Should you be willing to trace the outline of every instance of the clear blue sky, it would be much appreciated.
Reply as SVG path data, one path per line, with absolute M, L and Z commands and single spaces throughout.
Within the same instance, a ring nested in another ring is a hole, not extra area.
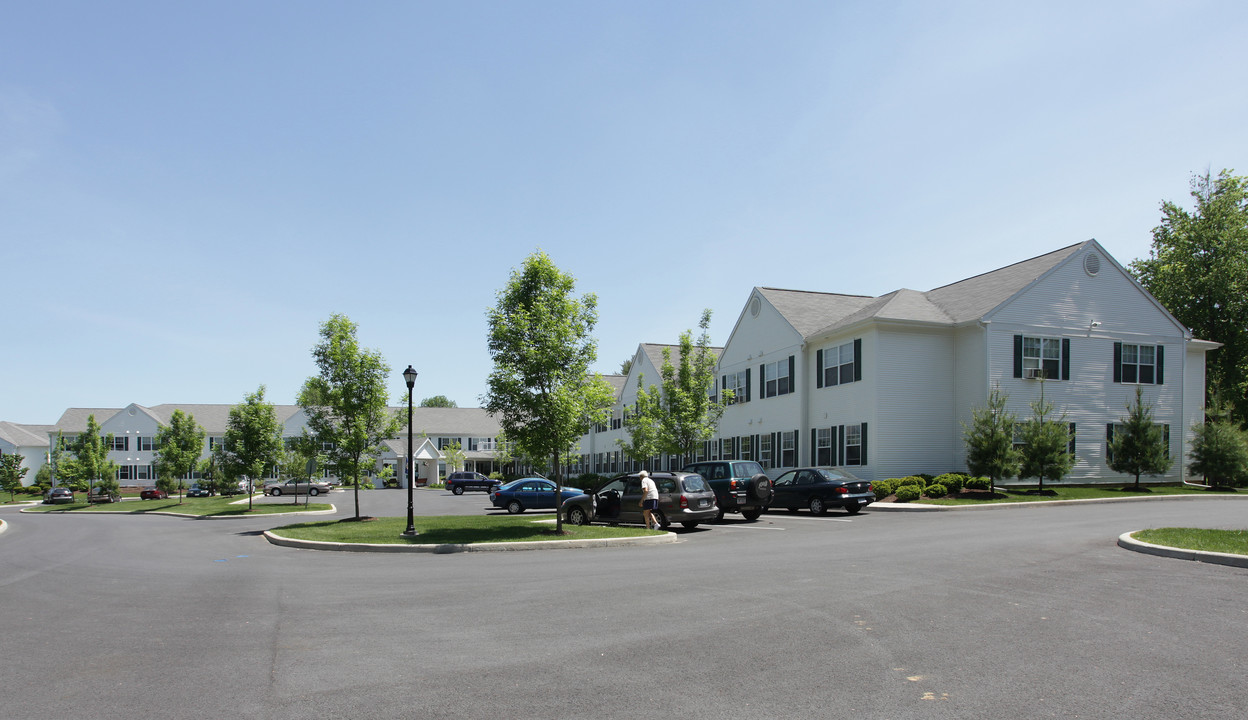
M 0 357 L 0 420 L 53 423 L 67 407 L 237 402 L 263 383 L 272 402 L 291 403 L 307 375 L 319 324 L 336 311 L 358 322 L 363 345 L 380 350 L 393 369 L 392 404 L 406 400 L 400 371 L 410 363 L 420 372 L 415 397 L 445 394 L 463 406 L 477 406 L 489 371 L 485 314 L 513 270 L 538 247 L 600 299 L 599 370 L 612 373 L 643 342 L 673 342 L 708 307 L 714 310 L 713 342 L 724 342 L 754 285 L 875 295 L 901 288 L 926 290 L 1094 237 L 1122 263 L 1147 255 L 1162 199 L 1189 204 L 1189 178 L 1210 168 L 1248 174 L 1247 3 L 1241 2 L 640 2 L 164 2 L 40 0 L 0 6 L 0 291 L 5 312 Z

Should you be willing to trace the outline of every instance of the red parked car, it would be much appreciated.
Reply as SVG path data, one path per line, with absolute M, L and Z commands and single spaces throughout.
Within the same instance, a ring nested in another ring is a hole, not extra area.
M 168 494 L 164 491 L 154 487 L 145 487 L 140 493 L 140 498 L 144 500 L 151 499 L 168 499 Z

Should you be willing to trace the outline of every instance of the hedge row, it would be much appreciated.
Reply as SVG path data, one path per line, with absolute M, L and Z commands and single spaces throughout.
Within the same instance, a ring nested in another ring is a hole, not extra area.
M 898 502 L 907 502 L 916 500 L 925 495 L 930 498 L 937 498 L 960 493 L 963 489 L 986 490 L 990 489 L 990 480 L 985 477 L 970 477 L 962 473 L 947 473 L 937 476 L 923 474 L 873 481 L 872 489 L 878 500 L 895 494 Z

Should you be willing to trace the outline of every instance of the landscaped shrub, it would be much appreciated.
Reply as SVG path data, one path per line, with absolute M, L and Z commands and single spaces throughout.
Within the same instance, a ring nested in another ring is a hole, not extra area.
M 898 485 L 898 489 L 903 486 L 916 486 L 921 492 L 926 486 L 926 482 L 922 476 L 913 475 L 901 479 Z
M 934 482 L 926 488 L 925 494 L 930 498 L 940 498 L 945 496 L 948 492 L 945 486 L 936 482 Z
M 935 478 L 934 482 L 945 486 L 949 494 L 956 494 L 961 492 L 965 482 L 966 476 L 960 473 L 945 473 Z
M 965 482 L 965 488 L 971 490 L 989 490 L 991 486 L 991 482 L 989 478 L 985 477 L 970 477 Z
M 876 496 L 878 500 L 893 494 L 900 480 L 896 478 L 892 479 L 884 479 L 873 481 L 871 484 L 872 491 Z
M 925 485 L 931 483 L 935 476 L 925 473 L 921 473 L 916 476 L 923 479 Z
M 898 502 L 907 502 L 917 500 L 921 495 L 921 491 L 918 485 L 912 484 L 903 484 L 896 489 L 895 494 Z

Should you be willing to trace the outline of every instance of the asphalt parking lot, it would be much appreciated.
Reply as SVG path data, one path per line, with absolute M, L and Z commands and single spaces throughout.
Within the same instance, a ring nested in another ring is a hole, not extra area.
M 0 655 L 8 661 L 0 718 L 486 718 L 642 717 L 1105 718 L 1239 717 L 1248 691 L 1242 647 L 1248 638 L 1247 570 L 1136 554 L 1114 545 L 1121 532 L 1161 526 L 1244 527 L 1248 505 L 1232 499 L 1188 501 L 1028 508 L 958 513 L 769 514 L 753 524 L 737 520 L 678 533 L 681 542 L 665 546 L 450 555 L 366 555 L 299 550 L 269 545 L 258 533 L 291 520 L 280 518 L 205 521 L 166 517 L 37 515 L 0 511 L 10 528 L 0 538 Z M 417 490 L 415 511 L 423 515 L 487 512 L 486 495 Z M 362 514 L 403 515 L 405 491 L 361 492 Z M 349 516 L 352 494 L 335 492 L 328 498 Z

